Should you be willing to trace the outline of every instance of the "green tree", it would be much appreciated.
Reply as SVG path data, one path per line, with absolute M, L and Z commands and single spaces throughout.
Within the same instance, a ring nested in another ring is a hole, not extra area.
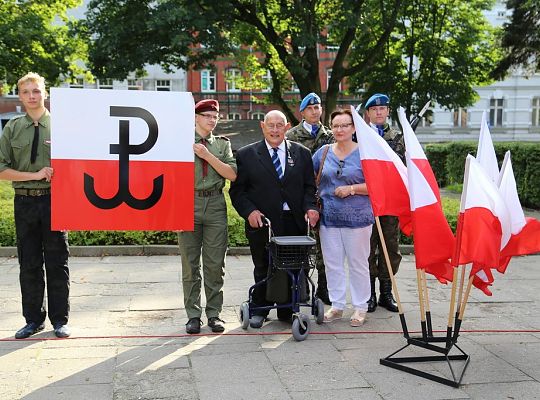
M 394 32 L 386 44 L 384 53 L 368 74 L 354 76 L 353 87 L 364 86 L 368 93 L 381 92 L 391 94 L 392 104 L 404 106 L 408 114 L 418 111 L 429 100 L 434 100 L 441 106 L 451 109 L 472 105 L 478 96 L 473 87 L 488 84 L 493 80 L 488 73 L 501 56 L 495 45 L 495 31 L 485 18 L 482 12 L 491 8 L 494 3 L 490 0 L 471 0 L 467 2 L 448 0 L 417 0 L 405 3 Z
M 86 47 L 85 42 L 75 36 L 70 35 L 70 30 L 74 22 L 69 20 L 66 15 L 66 10 L 80 5 L 81 0 L 1 0 L 0 8 L 0 83 L 9 87 L 15 83 L 19 77 L 30 71 L 34 71 L 45 77 L 49 83 L 56 83 L 61 75 L 72 75 L 81 71 L 76 62 L 85 59 Z
M 505 50 L 505 55 L 492 72 L 492 76 L 497 79 L 503 79 L 509 70 L 513 67 L 522 67 L 528 73 L 533 73 L 540 70 L 540 2 L 537 0 L 507 0 L 507 9 L 512 10 L 512 16 L 509 23 L 505 23 L 501 39 L 501 45 Z
M 357 83 L 380 76 L 380 60 L 386 58 L 388 62 L 387 74 L 391 77 L 407 76 L 407 69 L 400 58 L 412 51 L 416 52 L 419 47 L 398 48 L 397 43 L 404 45 L 408 12 L 422 12 L 415 17 L 419 23 L 428 18 L 424 13 L 436 12 L 438 16 L 443 16 L 437 6 L 429 8 L 425 4 L 444 4 L 449 11 L 458 10 L 462 13 L 470 12 L 474 17 L 470 22 L 465 18 L 456 22 L 466 25 L 453 27 L 451 22 L 445 23 L 443 32 L 434 32 L 438 39 L 432 48 L 454 38 L 451 28 L 466 31 L 454 39 L 453 52 L 468 51 L 461 57 L 475 64 L 468 71 L 461 63 L 443 62 L 451 54 L 443 54 L 432 64 L 432 71 L 444 67 L 446 76 L 465 76 L 469 95 L 453 100 L 460 105 L 471 104 L 473 93 L 469 86 L 483 80 L 472 78 L 474 72 L 482 71 L 489 61 L 480 52 L 486 51 L 487 41 L 474 46 L 471 41 L 483 38 L 485 23 L 480 17 L 476 18 L 490 1 L 474 0 L 470 2 L 414 0 L 228 0 L 217 3 L 213 0 L 163 0 L 158 2 L 146 0 L 91 0 L 87 14 L 86 33 L 91 40 L 89 56 L 93 73 L 97 76 L 122 79 L 130 72 L 142 69 L 146 63 L 160 64 L 166 68 L 175 67 L 186 69 L 208 66 L 219 56 L 234 54 L 239 63 L 244 60 L 253 77 L 262 77 L 268 69 L 272 75 L 271 100 L 281 106 L 291 120 L 296 120 L 283 95 L 291 86 L 291 78 L 299 89 L 301 97 L 310 92 L 321 93 L 320 74 L 320 46 L 331 46 L 335 51 L 331 74 L 324 104 L 326 111 L 336 108 L 341 82 L 354 78 Z M 425 98 L 427 89 L 431 98 L 435 98 L 433 90 L 427 81 L 417 87 L 425 92 L 410 92 L 410 98 Z M 243 51 L 241 44 L 263 56 L 254 63 L 252 53 Z M 419 41 L 423 29 L 419 25 L 413 40 Z M 450 70 L 457 66 L 462 67 L 455 74 Z M 445 16 L 452 21 L 456 21 L 449 13 Z M 245 85 L 251 85 L 255 79 L 251 79 Z M 393 86 L 389 92 L 398 92 Z M 474 22 L 479 24 L 475 31 Z M 432 23 L 444 24 L 438 20 Z

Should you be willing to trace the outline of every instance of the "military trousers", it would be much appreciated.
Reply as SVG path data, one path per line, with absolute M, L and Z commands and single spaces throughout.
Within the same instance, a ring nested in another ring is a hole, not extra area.
M 393 216 L 381 216 L 379 218 L 391 265 L 392 271 L 394 275 L 398 272 L 399 267 L 402 257 L 399 248 L 399 221 L 397 217 Z M 370 241 L 370 246 L 369 265 L 371 278 L 379 278 L 379 281 L 390 279 L 378 230 L 374 224 Z
M 27 323 L 43 323 L 46 317 L 45 296 L 45 286 L 47 290 L 47 307 L 49 319 L 54 326 L 59 324 L 64 325 L 68 323 L 69 309 L 69 291 L 70 287 L 68 263 L 69 252 L 68 247 L 67 232 L 51 231 L 51 208 L 50 195 L 36 196 L 29 196 L 15 195 L 14 202 L 14 210 L 18 256 L 20 267 L 19 277 L 21 290 L 23 315 Z M 45 263 L 45 272 L 43 267 Z
M 206 301 L 205 312 L 208 318 L 218 317 L 222 310 L 223 302 L 223 289 L 225 269 L 225 259 L 228 242 L 227 213 L 224 195 L 220 193 L 210 197 L 195 197 L 194 231 L 190 232 L 186 231 L 178 232 L 179 243 L 182 265 L 182 280 L 184 300 L 184 304 L 188 318 L 200 318 L 202 314 L 201 299 L 201 288 L 203 279 Z

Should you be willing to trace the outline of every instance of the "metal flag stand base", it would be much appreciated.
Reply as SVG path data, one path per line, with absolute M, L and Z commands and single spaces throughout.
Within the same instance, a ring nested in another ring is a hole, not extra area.
M 408 337 L 406 345 L 388 356 L 380 359 L 380 364 L 440 383 L 457 388 L 460 386 L 463 377 L 470 360 L 470 356 L 465 353 L 453 340 L 448 345 L 448 337 Z M 423 371 L 409 366 L 403 365 L 405 363 L 432 362 L 438 362 L 440 361 L 446 361 L 450 369 L 453 379 L 448 379 L 444 377 Z M 397 354 L 412 345 L 443 354 L 441 355 L 401 357 L 393 357 Z M 463 370 L 458 374 L 455 373 L 450 361 L 457 361 L 464 361 Z M 446 347 L 440 347 L 430 342 L 446 342 Z M 461 354 L 449 355 L 454 346 Z

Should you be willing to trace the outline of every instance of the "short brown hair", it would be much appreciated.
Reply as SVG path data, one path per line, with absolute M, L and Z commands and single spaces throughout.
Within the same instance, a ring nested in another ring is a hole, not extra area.
M 335 117 L 339 115 L 348 115 L 351 119 L 352 122 L 354 122 L 352 112 L 351 113 L 350 109 L 337 109 L 332 112 L 330 116 L 330 122 L 332 122 Z

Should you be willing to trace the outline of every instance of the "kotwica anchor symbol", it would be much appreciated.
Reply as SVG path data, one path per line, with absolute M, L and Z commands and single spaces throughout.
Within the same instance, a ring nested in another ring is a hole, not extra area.
M 110 144 L 110 154 L 119 154 L 119 174 L 118 191 L 113 197 L 106 199 L 99 196 L 95 191 L 94 182 L 94 178 L 85 172 L 84 177 L 84 191 L 86 196 L 91 203 L 98 208 L 105 209 L 111 209 L 117 207 L 124 202 L 132 208 L 139 210 L 149 209 L 157 203 L 161 197 L 163 190 L 163 174 L 153 179 L 153 190 L 149 197 L 145 199 L 137 199 L 130 193 L 129 186 L 129 171 L 130 165 L 129 154 L 142 154 L 148 152 L 156 143 L 158 136 L 158 127 L 157 122 L 151 113 L 144 109 L 139 107 L 110 106 L 110 116 L 117 117 L 134 117 L 143 119 L 147 123 L 149 130 L 148 138 L 141 144 L 131 145 L 129 141 L 129 120 L 119 120 L 119 144 Z

